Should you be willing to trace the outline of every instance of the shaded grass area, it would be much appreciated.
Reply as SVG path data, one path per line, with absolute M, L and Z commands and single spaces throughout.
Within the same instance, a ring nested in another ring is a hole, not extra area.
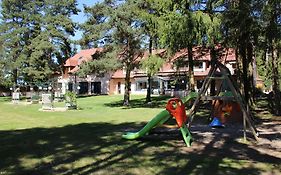
M 170 136 L 166 133 L 167 136 L 158 137 L 154 134 L 141 140 L 137 140 L 129 141 L 121 139 L 122 131 L 129 127 L 141 127 L 133 123 L 114 124 L 97 122 L 99 123 L 68 125 L 63 127 L 45 128 L 37 128 L 9 131 L 0 131 L 0 136 L 2 145 L 0 151 L 0 170 L 2 174 L 108 174 L 210 174 L 244 174 L 255 175 L 269 171 L 278 172 L 280 169 L 279 164 L 281 159 L 260 153 L 244 144 L 239 143 L 232 140 L 228 140 L 226 136 L 218 133 L 210 143 L 206 144 L 203 149 L 196 149 L 195 145 L 191 148 L 185 148 L 184 143 L 176 137 L 175 133 Z M 220 147 L 215 147 L 215 143 L 223 139 L 227 140 Z M 198 135 L 194 137 L 200 140 Z
M 39 112 L 40 104 L 26 106 L 9 104 L 0 98 L 0 174 L 62 174 L 66 175 L 75 174 L 177 174 L 243 174 L 256 175 L 264 173 L 280 174 L 280 158 L 264 154 L 254 149 L 249 145 L 237 141 L 237 136 L 226 132 L 219 132 L 215 130 L 210 141 L 205 141 L 206 137 L 199 132 L 204 132 L 193 127 L 193 136 L 195 140 L 191 148 L 186 148 L 178 130 L 154 130 L 150 135 L 138 140 L 122 140 L 121 135 L 127 131 L 136 131 L 142 128 L 145 123 L 163 109 L 156 107 L 166 104 L 165 99 L 154 97 L 152 101 L 158 105 L 151 107 L 142 107 L 141 103 L 146 99 L 142 96 L 132 96 L 131 108 L 124 108 L 118 104 L 122 101 L 122 96 L 96 96 L 85 98 L 78 98 L 78 103 L 80 110 L 63 112 Z M 203 108 L 198 118 L 208 115 Z
M 146 99 L 145 97 L 141 98 L 134 99 L 130 100 L 130 106 L 124 108 L 165 108 L 165 106 L 167 103 L 167 101 L 172 97 L 168 96 L 152 96 L 151 99 L 151 103 L 149 104 L 145 103 Z M 103 104 L 108 107 L 123 107 L 123 100 L 113 102 Z

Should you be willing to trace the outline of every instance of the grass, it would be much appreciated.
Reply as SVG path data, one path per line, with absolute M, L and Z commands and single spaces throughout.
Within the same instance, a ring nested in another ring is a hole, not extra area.
M 79 110 L 75 111 L 57 112 L 39 112 L 40 104 L 28 105 L 14 105 L 10 104 L 10 99 L 6 98 L 0 98 L 0 174 L 94 174 L 208 174 L 250 174 L 254 175 L 266 172 L 280 172 L 280 168 L 277 163 L 280 159 L 263 155 L 241 143 L 236 143 L 233 145 L 234 140 L 227 142 L 219 148 L 213 147 L 214 140 L 207 144 L 201 150 L 202 144 L 196 142 L 192 148 L 186 148 L 178 132 L 170 132 L 166 131 L 162 134 L 152 133 L 152 135 L 142 139 L 129 141 L 121 139 L 121 135 L 128 130 L 138 130 L 149 120 L 163 109 L 167 100 L 167 97 L 153 97 L 153 103 L 150 105 L 144 105 L 145 100 L 143 96 L 132 96 L 132 105 L 128 108 L 122 107 L 122 96 L 95 96 L 84 98 L 78 98 L 78 102 Z M 62 106 L 62 102 L 55 105 Z M 237 151 L 242 152 L 237 155 Z M 200 139 L 198 135 L 196 139 Z

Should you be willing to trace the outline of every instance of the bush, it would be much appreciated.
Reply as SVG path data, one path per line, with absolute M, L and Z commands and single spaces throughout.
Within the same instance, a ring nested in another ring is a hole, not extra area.
M 69 92 L 66 92 L 64 97 L 65 97 L 66 108 L 67 107 L 72 109 L 76 109 L 77 105 L 76 94 L 73 92 L 68 91 Z

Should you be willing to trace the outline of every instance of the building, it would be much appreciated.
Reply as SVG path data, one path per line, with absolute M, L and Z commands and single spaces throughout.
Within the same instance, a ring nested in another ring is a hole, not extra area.
M 64 71 L 63 75 L 59 77 L 58 82 L 62 92 L 64 94 L 67 90 L 72 91 L 77 90 L 78 95 L 79 94 L 108 94 L 109 92 L 109 82 L 111 77 L 111 73 L 101 75 L 93 74 L 88 75 L 85 77 L 80 77 L 77 75 L 77 71 L 82 63 L 90 61 L 97 58 L 100 53 L 103 52 L 103 48 L 94 48 L 90 49 L 82 50 L 69 59 L 67 59 L 64 65 Z
M 125 84 L 125 70 L 119 70 L 101 75 L 92 74 L 85 77 L 78 77 L 76 73 L 82 63 L 96 59 L 103 50 L 102 48 L 93 48 L 91 49 L 83 50 L 67 60 L 65 64 L 64 74 L 58 79 L 63 93 L 67 90 L 71 90 L 77 89 L 79 94 L 124 94 Z M 167 60 L 157 74 L 152 77 L 152 94 L 163 94 L 184 93 L 187 86 L 188 76 L 187 78 L 188 70 L 187 56 L 188 54 L 187 49 L 182 49 Z M 197 90 L 201 88 L 204 79 L 207 75 L 210 69 L 210 60 L 211 62 L 210 51 L 207 49 L 203 49 L 200 47 L 193 47 L 194 67 L 195 89 Z M 131 94 L 146 94 L 147 88 L 147 76 L 144 70 L 135 69 L 131 72 L 130 89 Z M 236 61 L 234 49 L 223 49 L 220 54 L 220 61 L 228 67 L 233 75 L 236 65 Z M 165 49 L 153 50 L 153 54 L 164 55 L 166 51 Z M 183 66 L 179 67 L 175 66 L 177 61 L 181 61 Z M 141 59 L 145 59 L 149 56 L 146 51 Z

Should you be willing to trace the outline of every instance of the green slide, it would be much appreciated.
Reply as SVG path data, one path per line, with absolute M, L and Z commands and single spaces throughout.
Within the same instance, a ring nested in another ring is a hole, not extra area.
M 198 93 L 196 92 L 190 92 L 187 96 L 182 98 L 182 100 L 184 104 L 189 102 L 191 100 L 197 97 L 198 95 Z
M 160 125 L 164 123 L 171 117 L 168 111 L 166 110 L 164 110 L 157 115 L 140 130 L 141 131 L 135 132 L 129 132 L 123 135 L 122 134 L 122 138 L 129 139 L 136 139 L 145 135 L 152 129 L 156 126 Z
M 164 124 L 171 116 L 169 112 L 167 110 L 163 110 L 144 126 L 140 131 L 136 132 L 129 132 L 121 136 L 123 138 L 131 140 L 139 138 L 149 133 L 151 129 L 152 129 L 157 126 Z M 187 146 L 190 146 L 192 139 L 191 133 L 190 133 L 188 129 L 185 125 L 180 128 L 180 129 L 185 142 Z M 190 92 L 189 95 L 182 99 L 183 103 L 186 103 L 191 100 L 197 97 L 198 95 L 198 93 L 194 92 Z

